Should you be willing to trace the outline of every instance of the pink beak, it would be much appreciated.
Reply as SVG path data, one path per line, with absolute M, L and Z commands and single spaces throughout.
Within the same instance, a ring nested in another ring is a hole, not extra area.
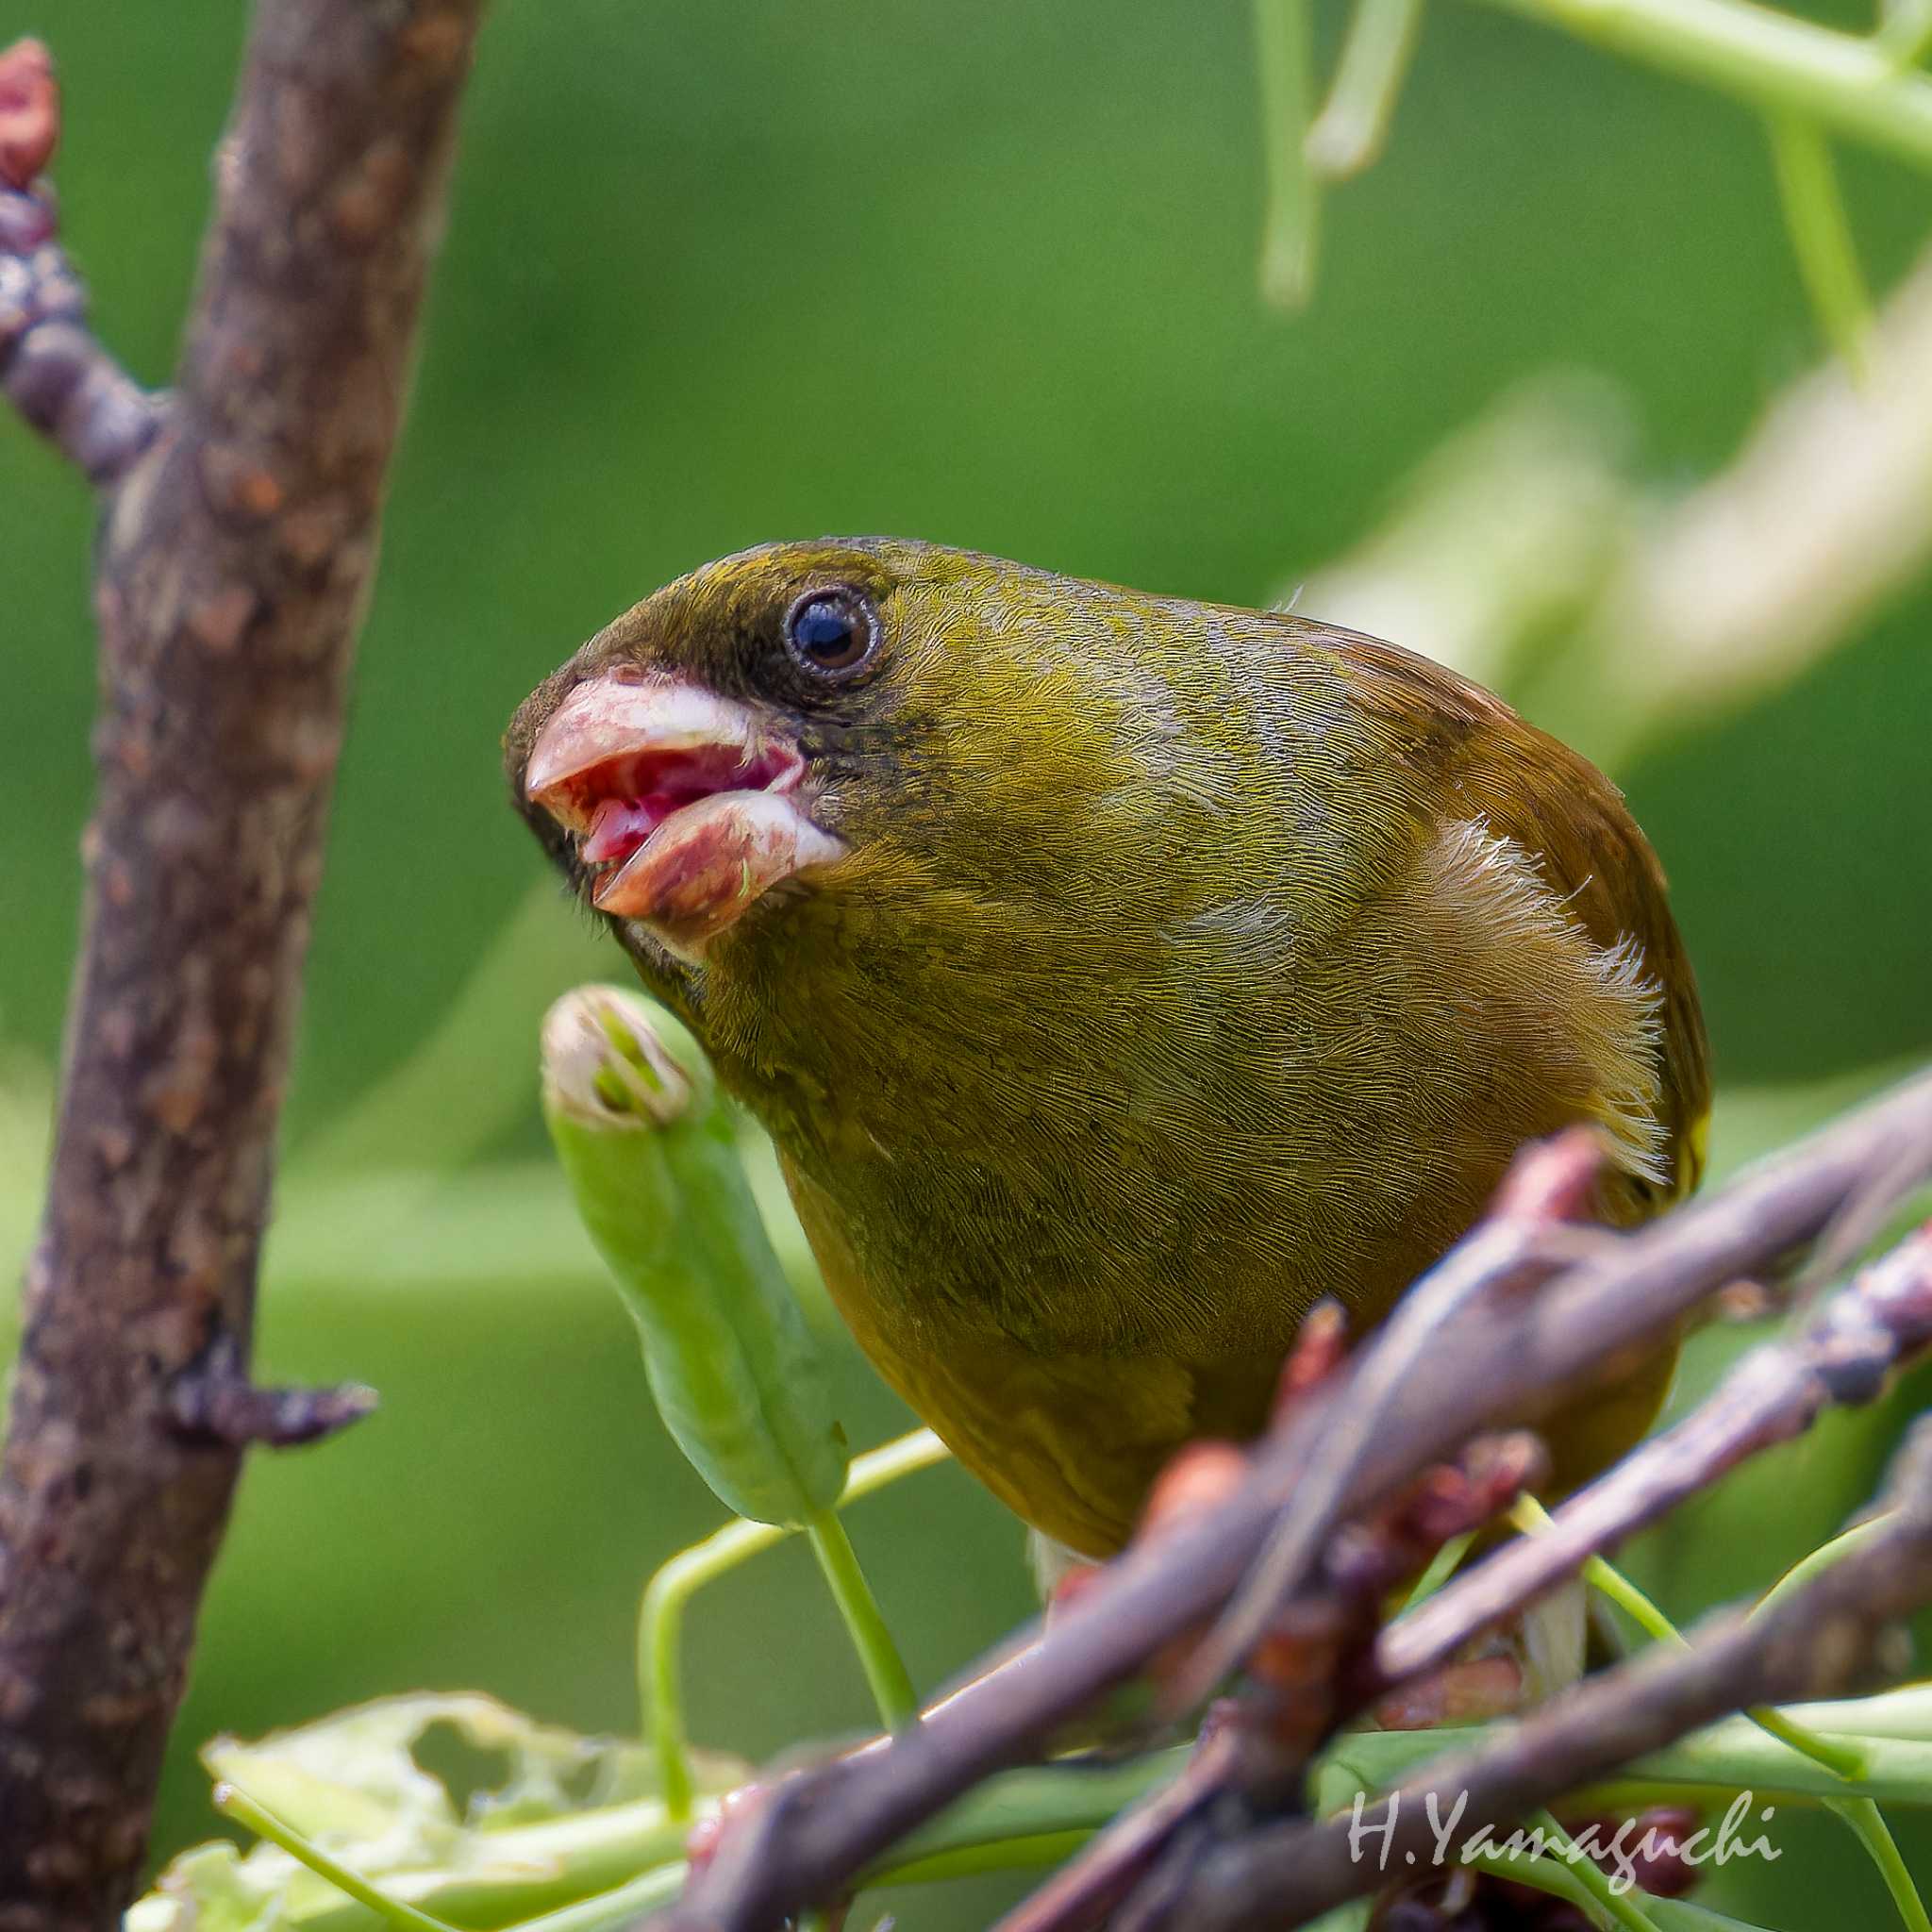
M 635 921 L 679 957 L 693 959 L 776 883 L 843 857 L 847 846 L 811 820 L 802 790 L 808 770 L 797 746 L 774 731 L 751 708 L 681 679 L 612 672 L 576 686 L 547 721 L 534 744 L 523 780 L 525 796 L 575 836 L 581 860 L 596 869 L 591 902 L 604 912 Z

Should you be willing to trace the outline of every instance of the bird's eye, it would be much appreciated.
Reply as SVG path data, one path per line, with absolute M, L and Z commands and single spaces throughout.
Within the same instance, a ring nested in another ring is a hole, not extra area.
M 879 645 L 881 622 L 873 604 L 856 591 L 841 588 L 808 593 L 792 605 L 785 619 L 785 641 L 793 658 L 808 671 L 824 675 L 847 676 L 866 664 Z

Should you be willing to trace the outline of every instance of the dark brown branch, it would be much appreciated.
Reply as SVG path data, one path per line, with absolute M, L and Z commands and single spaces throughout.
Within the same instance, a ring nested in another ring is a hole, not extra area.
M 1389 1826 L 1387 1869 L 1426 1868 L 1436 1853 L 1435 1823 L 1454 1819 L 1455 1845 L 1483 1825 L 1503 1826 L 1717 1718 L 1748 1707 L 1840 1695 L 1867 1688 L 1883 1669 L 1896 1674 L 1907 1652 L 1902 1622 L 1932 1596 L 1932 1422 L 1920 1422 L 1902 1453 L 1879 1529 L 1838 1562 L 1754 1618 L 1724 1612 L 1694 1631 L 1689 1650 L 1654 1648 L 1628 1664 L 1587 1680 L 1477 1750 L 1430 1768 L 1362 1811 L 1363 1827 Z M 1383 1883 L 1383 1836 L 1351 1838 L 1353 1816 L 1264 1826 L 1213 1851 L 1177 1889 L 1174 1912 L 1152 1923 L 1200 1932 L 1253 1932 L 1267 1926 L 1293 1927 Z
M 361 1384 L 344 1384 L 314 1389 L 259 1387 L 249 1381 L 235 1336 L 224 1331 L 202 1362 L 189 1366 L 175 1376 L 169 1391 L 168 1424 L 187 1441 L 222 1444 L 238 1450 L 256 1443 L 273 1447 L 301 1446 L 335 1434 L 372 1412 L 378 1401 L 375 1391 Z
M 259 1243 L 357 621 L 369 591 L 380 503 L 480 0 L 261 0 L 217 177 L 217 203 L 175 391 L 160 428 L 129 466 L 88 460 L 111 478 L 96 579 L 105 708 L 94 738 L 100 790 L 87 841 L 86 919 L 42 1234 L 31 1264 L 0 1496 L 0 1920 L 7 1932 L 112 1927 L 138 1877 L 163 1743 L 185 1681 L 201 1592 L 225 1525 L 247 1426 L 183 1430 L 182 1418 L 235 1422 L 236 1400 L 193 1386 L 210 1359 L 246 1365 Z M 32 392 L 37 418 L 87 460 L 85 382 Z M 16 395 L 25 354 L 88 356 L 51 316 L 15 341 L 7 380 Z
M 1118 1558 L 1037 1642 L 1010 1648 L 909 1732 L 878 1748 L 790 1779 L 723 1835 L 714 1857 L 658 1924 L 667 1932 L 764 1932 L 798 1907 L 835 1897 L 896 1839 L 992 1772 L 1028 1757 L 1056 1728 L 1225 1605 L 1350 1402 L 1357 1376 L 1374 1377 L 1373 1343 L 1295 1409 L 1257 1453 L 1248 1480 L 1226 1501 Z M 1441 1267 L 1463 1274 L 1474 1252 L 1485 1257 L 1489 1293 L 1467 1282 L 1450 1300 L 1454 1317 L 1408 1381 L 1400 1429 L 1351 1431 L 1351 1464 L 1334 1488 L 1330 1524 L 1372 1507 L 1481 1429 L 1535 1421 L 1607 1374 L 1713 1292 L 1813 1239 L 1880 1173 L 1900 1171 L 1904 1149 L 1932 1150 L 1932 1075 L 1922 1075 L 1707 1197 L 1635 1234 L 1586 1237 L 1584 1254 L 1530 1296 L 1517 1292 L 1532 1261 L 1538 1280 L 1567 1230 L 1545 1220 L 1551 1201 L 1520 1185 Z

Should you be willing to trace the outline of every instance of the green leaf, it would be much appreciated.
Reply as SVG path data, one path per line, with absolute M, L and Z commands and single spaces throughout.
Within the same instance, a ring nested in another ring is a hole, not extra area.
M 656 1788 L 655 1761 L 645 1747 L 544 1725 L 480 1693 L 424 1693 L 380 1700 L 253 1742 L 219 1738 L 203 1751 L 205 1764 L 383 1892 L 459 1927 L 496 1927 L 564 1907 L 681 1857 L 689 1824 L 672 1819 Z M 273 1844 L 242 1851 L 225 1841 L 196 1847 L 172 1862 L 126 1918 L 129 1932 L 377 1932 L 378 1917 Z M 708 1752 L 692 1759 L 699 1790 L 713 1797 L 747 1780 L 749 1765 Z M 430 1767 L 454 1754 L 483 1774 L 456 1790 Z

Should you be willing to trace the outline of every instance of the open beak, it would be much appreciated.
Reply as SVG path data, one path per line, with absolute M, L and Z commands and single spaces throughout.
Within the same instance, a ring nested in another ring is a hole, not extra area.
M 774 884 L 843 856 L 846 844 L 812 821 L 802 791 L 808 769 L 798 747 L 771 729 L 750 708 L 675 677 L 609 673 L 574 687 L 544 725 L 533 746 L 522 781 L 525 796 L 569 832 L 591 880 L 591 902 L 605 913 L 638 921 L 673 952 L 691 959 Z

